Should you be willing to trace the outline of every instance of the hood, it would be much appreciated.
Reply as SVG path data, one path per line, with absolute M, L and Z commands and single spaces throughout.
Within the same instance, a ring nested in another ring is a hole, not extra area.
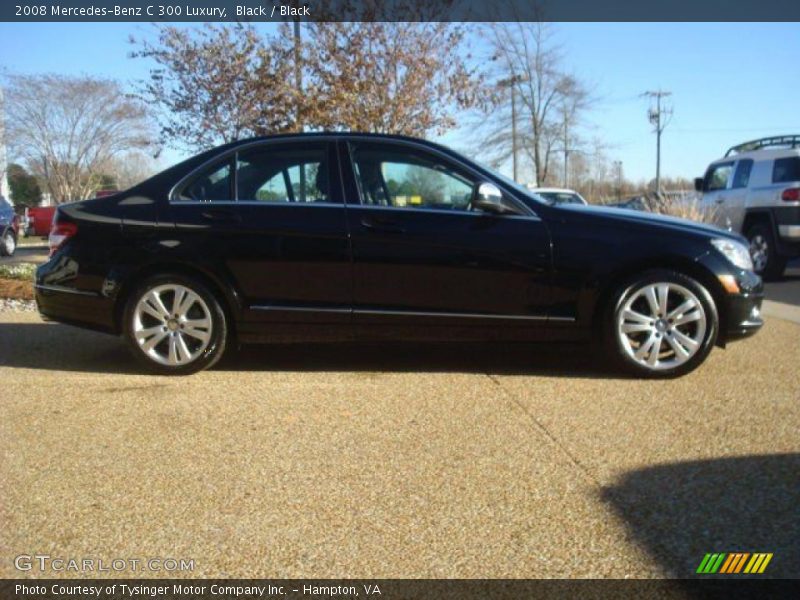
M 668 216 L 649 212 L 632 210 L 621 208 L 612 208 L 593 205 L 561 205 L 552 208 L 562 213 L 610 222 L 614 222 L 624 226 L 651 228 L 655 230 L 665 230 L 674 232 L 711 238 L 728 238 L 743 242 L 744 238 L 738 234 L 712 225 L 686 219 Z

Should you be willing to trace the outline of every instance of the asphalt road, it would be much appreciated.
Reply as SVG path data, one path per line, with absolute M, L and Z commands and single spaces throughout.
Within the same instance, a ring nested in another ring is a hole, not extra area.
M 97 559 L 169 557 L 195 560 L 194 577 L 608 577 L 691 576 L 705 553 L 730 550 L 775 552 L 767 574 L 800 577 L 800 325 L 773 317 L 755 338 L 713 352 L 706 364 L 689 376 L 668 382 L 621 379 L 602 371 L 588 350 L 574 347 L 314 346 L 252 348 L 229 358 L 214 370 L 183 379 L 140 375 L 119 339 L 42 321 L 33 313 L 0 313 L 0 577 L 20 576 L 11 562 L 19 553 Z M 165 573 L 123 571 L 118 575 L 159 576 Z M 53 577 L 59 573 L 33 571 L 27 575 Z

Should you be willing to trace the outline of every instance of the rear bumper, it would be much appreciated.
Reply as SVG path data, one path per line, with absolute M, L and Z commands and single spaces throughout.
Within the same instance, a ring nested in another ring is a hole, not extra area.
M 114 333 L 113 305 L 109 299 L 96 293 L 80 291 L 62 286 L 35 284 L 35 298 L 39 312 L 44 320 L 55 321 L 110 333 Z

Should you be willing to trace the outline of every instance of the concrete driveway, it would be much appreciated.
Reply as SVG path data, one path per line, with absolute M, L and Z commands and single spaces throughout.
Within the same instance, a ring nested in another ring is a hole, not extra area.
M 63 573 L 14 571 L 12 558 L 20 554 L 99 559 L 165 557 L 195 559 L 195 571 L 168 575 L 207 577 L 608 577 L 691 576 L 707 551 L 775 552 L 767 574 L 800 577 L 800 342 L 800 325 L 773 318 L 756 338 L 716 351 L 696 373 L 674 381 L 641 381 L 611 377 L 596 364 L 591 353 L 576 347 L 316 346 L 253 348 L 228 358 L 217 369 L 184 379 L 140 375 L 119 339 L 41 321 L 32 313 L 0 313 L 0 576 L 55 576 Z M 156 577 L 166 573 L 127 571 L 118 575 Z

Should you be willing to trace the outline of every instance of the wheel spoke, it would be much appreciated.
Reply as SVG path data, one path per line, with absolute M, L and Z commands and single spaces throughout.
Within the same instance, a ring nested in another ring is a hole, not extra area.
M 146 352 L 150 352 L 156 346 L 169 334 L 163 331 L 160 331 L 155 335 L 145 342 L 141 344 L 142 349 Z
M 182 334 L 178 333 L 176 337 L 177 339 L 177 348 L 179 355 L 183 356 L 185 360 L 189 360 L 192 356 L 192 352 L 190 351 Z
M 648 302 L 651 313 L 651 315 L 656 316 L 659 314 L 659 309 L 658 300 L 656 296 L 655 286 L 651 286 L 646 289 L 645 294 L 646 298 Z
M 183 301 L 187 294 L 188 290 L 184 287 L 181 286 L 176 288 L 173 298 L 172 307 L 172 315 L 176 316 L 184 313 L 181 310 Z
M 662 342 L 663 338 L 660 336 L 656 336 L 654 343 L 647 360 L 647 363 L 652 367 L 656 366 L 661 349 Z
M 682 362 L 689 357 L 689 351 L 680 344 L 677 340 L 674 335 L 668 335 L 666 339 L 668 343 L 674 351 L 676 358 Z
M 155 316 L 158 318 L 169 318 L 170 314 L 166 308 L 161 298 L 160 294 L 152 290 L 145 299 L 144 305 L 145 309 L 149 308 L 151 309 L 150 314 Z
M 194 327 L 188 326 L 184 326 L 183 333 L 205 342 L 210 338 L 210 334 L 208 330 L 201 329 Z
M 669 291 L 669 284 L 660 284 L 656 289 L 658 300 L 658 315 L 662 317 L 666 315 L 667 311 Z
M 669 313 L 667 317 L 671 319 L 675 319 L 698 305 L 693 298 L 689 298 L 680 305 Z
M 621 330 L 625 333 L 635 333 L 647 331 L 652 331 L 653 327 L 648 323 L 622 323 Z
M 170 334 L 168 345 L 168 359 L 169 363 L 173 365 L 177 365 L 180 361 L 178 354 L 178 349 L 176 340 L 176 336 Z
M 694 312 L 685 313 L 673 322 L 672 325 L 676 327 L 682 325 L 692 322 L 697 321 L 703 318 L 702 312 L 698 309 L 693 311 Z
M 643 360 L 648 354 L 652 348 L 655 343 L 657 338 L 655 334 L 656 333 L 652 333 L 647 339 L 636 351 L 634 356 L 638 360 Z
M 699 347 L 699 342 L 684 334 L 675 328 L 672 333 L 679 343 L 686 347 L 688 350 L 693 351 Z
M 637 323 L 650 324 L 652 320 L 652 318 L 648 316 L 632 310 L 628 309 L 623 311 L 623 315 L 624 321 L 632 321 Z

